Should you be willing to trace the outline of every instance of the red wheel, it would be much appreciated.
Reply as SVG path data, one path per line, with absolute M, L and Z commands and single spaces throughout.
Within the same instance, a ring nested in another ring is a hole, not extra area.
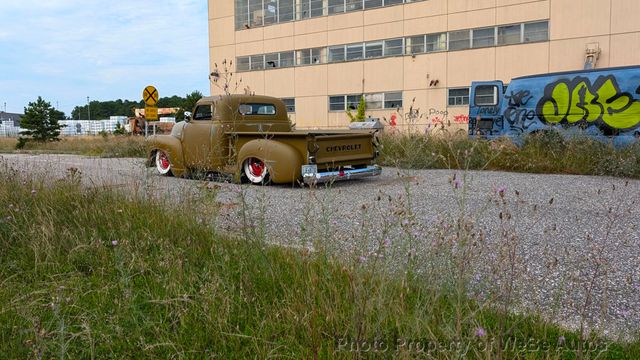
M 249 181 L 254 184 L 265 184 L 268 180 L 268 170 L 265 163 L 261 160 L 257 158 L 252 158 L 246 159 L 243 165 L 244 174 Z
M 168 176 L 172 175 L 171 170 L 171 164 L 168 156 L 167 153 L 162 150 L 158 150 L 155 155 L 156 168 L 159 174 Z

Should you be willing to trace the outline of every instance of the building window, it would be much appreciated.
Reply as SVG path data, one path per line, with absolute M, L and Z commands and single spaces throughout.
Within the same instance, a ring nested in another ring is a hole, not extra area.
M 466 49 L 470 48 L 470 30 L 465 30 L 461 31 L 449 32 L 449 44 L 448 48 L 450 51 Z
M 401 108 L 403 107 L 402 92 L 391 92 L 389 93 L 385 93 L 384 96 L 384 108 L 387 109 L 394 109 Z
M 328 3 L 328 14 L 344 13 L 345 9 L 345 0 L 329 0 Z
M 385 94 L 379 93 L 376 93 L 372 94 L 366 94 L 365 96 L 366 108 L 371 110 L 380 109 L 383 107 L 384 95 Z
M 498 27 L 498 42 L 497 40 L 498 45 L 502 45 L 517 44 L 521 42 L 521 36 L 522 24 L 514 25 L 502 26 Z
M 264 55 L 255 55 L 250 57 L 251 62 L 250 67 L 251 70 L 261 70 L 265 68 L 264 61 Z
M 250 70 L 250 57 L 246 56 L 248 57 L 238 57 L 236 60 L 236 70 L 237 72 L 248 71 Z
M 300 8 L 301 12 L 298 18 L 301 19 L 305 19 L 307 18 L 323 16 L 324 14 L 323 0 L 302 0 Z
M 271 0 L 264 0 L 263 4 L 264 24 L 264 25 L 268 25 L 277 23 L 278 21 L 277 4 L 278 6 L 277 1 Z
M 352 11 L 362 10 L 363 6 L 362 0 L 346 0 L 346 10 L 347 12 Z
M 484 85 L 478 86 L 475 89 L 474 103 L 478 106 L 493 106 L 497 105 L 498 101 L 498 87 L 494 85 Z
M 290 51 L 286 52 L 281 52 L 280 55 L 280 67 L 291 67 L 295 65 L 295 56 L 293 51 Z
M 447 33 L 442 33 L 438 34 L 434 34 L 426 35 L 425 50 L 426 52 L 445 51 L 447 50 Z
M 279 54 L 277 53 L 273 53 L 275 54 L 266 54 L 265 57 L 265 64 L 267 69 L 280 67 Z
M 363 45 L 364 44 L 360 43 L 359 44 L 355 44 L 347 45 L 346 48 L 346 60 L 353 60 L 362 59 L 363 57 Z
M 389 56 L 402 55 L 403 53 L 403 38 L 398 38 L 400 39 L 385 40 L 384 43 L 384 56 Z
M 376 7 L 380 7 L 383 5 L 383 1 L 381 0 L 365 0 L 364 3 L 365 8 L 367 9 Z
M 366 58 L 371 58 L 382 57 L 383 55 L 383 47 L 382 42 L 375 42 L 371 43 L 366 43 L 365 46 L 365 54 Z
M 338 95 L 329 97 L 329 111 L 356 111 L 360 101 L 363 96 L 365 97 L 366 108 L 370 110 L 389 109 L 395 109 L 403 107 L 402 92 L 390 92 L 386 93 L 375 93 L 360 95 Z
M 344 111 L 345 109 L 345 96 L 343 95 L 341 96 L 330 96 L 329 99 L 329 110 L 332 111 Z
M 282 100 L 284 103 L 286 107 L 287 113 L 295 113 L 295 98 L 283 98 Z
M 402 4 L 403 2 L 403 0 L 384 0 L 384 6 L 389 6 L 398 4 Z M 408 0 L 407 2 L 409 2 Z
M 304 65 L 317 64 L 324 63 L 323 58 L 323 53 L 324 48 L 316 48 L 312 49 L 306 49 L 297 51 L 297 65 Z
M 417 54 L 424 53 L 425 51 L 425 36 L 423 35 L 421 36 L 416 36 L 407 38 L 407 51 L 406 49 L 407 54 Z
M 329 50 L 328 62 L 337 62 L 344 61 L 345 59 L 345 47 L 343 46 L 336 46 L 332 47 L 329 47 L 328 52 Z
M 262 3 L 262 0 L 249 0 L 249 19 L 251 27 L 263 26 L 264 14 Z
M 473 30 L 473 47 L 475 48 L 484 47 L 495 46 L 495 27 Z
M 469 104 L 469 88 L 459 88 L 455 89 L 449 89 L 448 94 L 448 106 L 461 106 Z
M 527 42 L 544 41 L 548 40 L 549 36 L 548 31 L 548 21 L 542 21 L 544 22 L 528 23 L 524 24 L 523 38 L 523 42 Z
M 236 30 L 247 28 L 250 26 L 249 20 L 249 16 L 248 1 L 246 0 L 235 0 L 235 26 Z
M 295 17 L 295 0 L 278 0 L 278 22 L 284 22 L 293 21 Z

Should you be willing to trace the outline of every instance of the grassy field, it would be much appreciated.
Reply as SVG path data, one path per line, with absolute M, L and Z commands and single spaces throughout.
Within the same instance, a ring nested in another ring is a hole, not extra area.
M 34 142 L 27 142 L 26 146 L 21 150 L 14 150 L 18 141 L 14 138 L 0 138 L 0 152 L 42 153 L 71 154 L 105 157 L 144 157 L 145 151 L 144 138 L 137 136 L 117 136 L 109 135 L 107 136 L 64 137 L 59 141 L 42 143 Z
M 388 271 L 374 261 L 352 261 L 334 256 L 320 248 L 313 252 L 268 246 L 257 237 L 229 238 L 220 236 L 210 224 L 212 219 L 205 210 L 216 212 L 215 196 L 205 193 L 180 207 L 129 198 L 109 190 L 80 188 L 79 174 L 71 170 L 65 180 L 56 182 L 25 178 L 7 167 L 0 167 L 0 309 L 0 352 L 3 358 L 227 358 L 401 358 L 430 357 L 446 359 L 461 358 L 567 358 L 640 359 L 640 343 L 622 344 L 564 330 L 534 317 L 518 316 L 480 305 L 469 299 L 460 281 L 447 282 L 427 277 L 409 267 Z M 377 251 L 384 256 L 385 243 Z
M 531 136 L 526 139 L 522 147 L 517 147 L 507 140 L 493 142 L 454 137 L 397 134 L 381 136 L 382 145 L 380 162 L 385 165 L 418 169 L 432 169 L 493 170 L 533 173 L 546 173 L 592 175 L 603 175 L 640 178 L 640 141 L 632 146 L 620 149 L 586 138 L 567 140 L 552 135 Z

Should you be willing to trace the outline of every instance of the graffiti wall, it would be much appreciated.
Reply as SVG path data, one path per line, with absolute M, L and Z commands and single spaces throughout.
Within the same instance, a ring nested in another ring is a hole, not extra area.
M 630 135 L 637 136 L 640 132 L 640 66 L 587 72 L 576 72 L 527 77 L 514 79 L 504 92 L 497 106 L 471 106 L 470 115 L 473 120 L 470 128 L 474 128 L 476 119 L 488 121 L 492 126 L 482 130 L 489 135 L 499 135 L 525 133 L 551 128 L 558 129 L 582 129 L 590 135 Z M 502 86 L 497 81 L 495 86 Z M 485 86 L 492 83 L 484 82 Z

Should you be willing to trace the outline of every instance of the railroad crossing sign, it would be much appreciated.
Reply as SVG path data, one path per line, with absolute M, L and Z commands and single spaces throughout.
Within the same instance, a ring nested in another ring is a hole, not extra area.
M 159 120 L 158 119 L 158 108 L 154 106 L 146 106 L 145 109 L 145 119 L 151 121 Z
M 142 96 L 145 103 L 148 107 L 150 106 L 154 106 L 157 104 L 158 100 L 159 94 L 157 90 L 154 86 L 148 86 L 144 89 L 143 94 L 143 96 Z

